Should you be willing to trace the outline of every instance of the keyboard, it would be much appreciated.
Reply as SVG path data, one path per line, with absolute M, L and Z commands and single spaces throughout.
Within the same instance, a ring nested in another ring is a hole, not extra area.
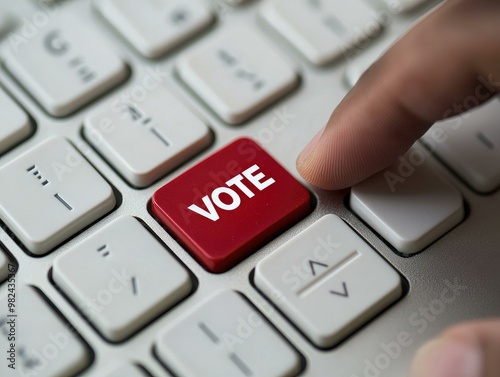
M 432 0 L 296 0 L 97 0 L 21 1 L 0 3 L 0 302 L 1 376 L 66 377 L 222 376 L 405 377 L 417 347 L 455 323 L 499 315 L 500 299 L 493 289 L 499 284 L 500 132 L 496 124 L 500 111 L 498 99 L 461 116 L 440 121 L 390 167 L 350 189 L 334 192 L 319 190 L 306 183 L 295 170 L 296 157 L 371 63 L 415 22 L 440 3 Z M 477 99 L 472 96 L 459 105 L 469 109 Z M 477 79 L 482 91 L 489 90 L 487 78 Z

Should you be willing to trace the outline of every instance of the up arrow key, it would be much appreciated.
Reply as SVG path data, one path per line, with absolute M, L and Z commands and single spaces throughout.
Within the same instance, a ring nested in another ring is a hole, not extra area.
M 330 293 L 336 295 L 341 296 L 347 298 L 349 297 L 349 295 L 346 284 L 345 282 L 342 282 L 343 290 L 343 292 L 336 291 L 330 290 Z

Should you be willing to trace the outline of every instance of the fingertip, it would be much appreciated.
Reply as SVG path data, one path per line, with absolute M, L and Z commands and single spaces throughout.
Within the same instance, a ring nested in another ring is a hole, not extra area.
M 413 362 L 411 372 L 411 377 L 483 377 L 483 356 L 480 347 L 472 343 L 465 342 L 460 340 L 446 337 L 441 337 L 424 345 L 417 353 Z
M 316 134 L 306 146 L 299 155 L 297 159 L 297 167 L 300 168 L 308 158 L 317 145 L 321 138 L 323 134 L 326 127 L 326 125 L 319 130 Z
M 297 159 L 296 166 L 299 173 L 304 179 L 313 185 L 321 189 L 328 190 L 337 190 L 345 188 L 349 186 L 338 182 L 338 177 L 342 178 L 343 174 L 339 176 L 336 172 L 337 159 L 334 152 L 335 147 L 332 143 L 332 133 L 326 134 L 327 125 L 319 131 L 302 151 Z

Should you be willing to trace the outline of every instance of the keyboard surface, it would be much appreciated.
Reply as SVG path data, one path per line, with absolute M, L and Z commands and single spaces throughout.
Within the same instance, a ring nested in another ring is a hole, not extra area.
M 349 190 L 329 192 L 314 188 L 300 178 L 294 164 L 300 151 L 329 118 L 331 112 L 371 63 L 416 21 L 440 2 L 431 0 L 296 0 L 122 0 L 0 1 L 0 300 L 0 344 L 4 357 L 0 363 L 0 376 L 86 377 L 213 376 L 406 377 L 413 354 L 421 344 L 457 322 L 499 315 L 500 299 L 493 288 L 499 285 L 500 135 L 495 120 L 500 114 L 498 98 L 470 114 L 438 123 L 394 165 Z

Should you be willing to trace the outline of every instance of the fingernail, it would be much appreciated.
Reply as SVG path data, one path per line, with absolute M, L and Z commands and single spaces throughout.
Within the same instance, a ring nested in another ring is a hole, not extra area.
M 297 164 L 299 165 L 303 163 L 315 148 L 322 136 L 326 127 L 327 126 L 323 126 L 320 130 L 306 146 L 299 155 L 297 160 Z
M 418 352 L 413 364 L 412 377 L 481 377 L 483 374 L 483 358 L 481 349 L 477 346 L 456 340 L 448 339 L 439 339 L 431 342 L 426 345 Z

